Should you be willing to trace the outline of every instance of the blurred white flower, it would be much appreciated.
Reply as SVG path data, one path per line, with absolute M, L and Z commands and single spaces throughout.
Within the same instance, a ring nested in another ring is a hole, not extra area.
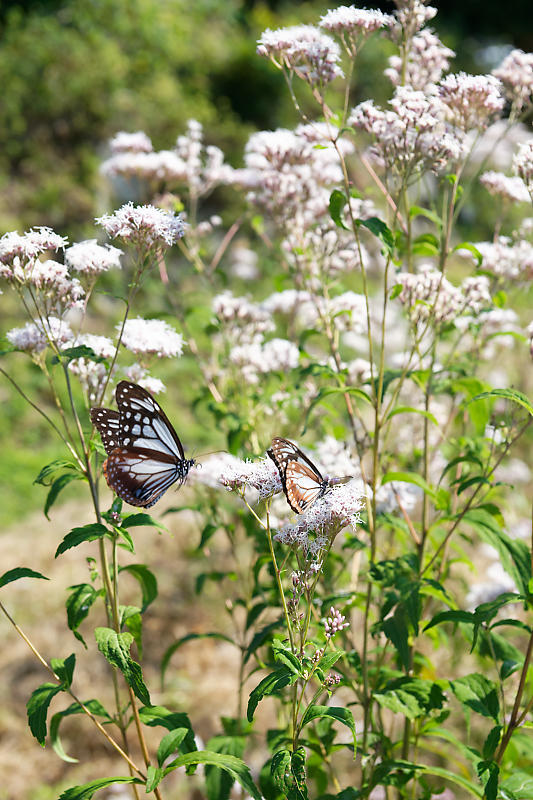
M 137 318 L 126 321 L 122 337 L 122 343 L 127 349 L 136 354 L 140 354 L 160 357 L 173 357 L 182 355 L 184 342 L 181 334 L 177 332 L 167 323 L 162 320 Z M 116 330 L 122 329 L 120 323 Z
M 98 244 L 96 239 L 80 241 L 65 250 L 65 263 L 71 269 L 84 274 L 91 275 L 96 275 L 113 268 L 121 268 L 120 259 L 124 252 L 108 244 L 103 246 Z

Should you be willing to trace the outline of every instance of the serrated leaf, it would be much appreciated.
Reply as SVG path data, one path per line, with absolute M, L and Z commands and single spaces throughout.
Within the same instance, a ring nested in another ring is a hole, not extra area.
M 99 596 L 103 596 L 103 590 L 97 590 L 90 584 L 85 583 L 71 586 L 68 588 L 74 590 L 71 595 L 67 598 L 66 604 L 67 616 L 67 623 L 69 628 L 74 634 L 77 639 L 86 647 L 87 646 L 81 634 L 78 632 L 78 628 L 82 621 L 87 617 L 91 607 Z
M 502 726 L 497 725 L 492 728 L 487 737 L 484 743 L 483 748 L 483 759 L 492 759 L 498 745 L 500 741 L 501 736 Z
M 0 578 L 0 588 L 10 583 L 23 578 L 37 578 L 46 580 L 50 580 L 45 576 L 29 568 L 22 567 L 18 567 L 5 572 Z
M 216 766 L 227 771 L 245 790 L 254 800 L 262 800 L 261 795 L 253 781 L 248 767 L 242 760 L 233 756 L 207 751 L 198 751 L 189 753 L 180 756 L 165 769 L 165 774 L 181 766 L 189 766 L 201 764 Z
M 141 613 L 143 613 L 147 608 L 156 598 L 158 594 L 158 590 L 157 579 L 151 570 L 145 564 L 130 564 L 120 568 L 119 572 L 126 572 L 130 574 L 139 582 L 142 593 L 142 602 Z
M 120 526 L 127 529 L 133 527 L 146 526 L 150 526 L 167 532 L 167 528 L 156 520 L 149 514 L 143 512 L 141 513 L 135 513 L 128 515 L 122 519 Z
M 444 703 L 444 694 L 438 685 L 432 681 L 416 678 L 401 678 L 389 683 L 382 692 L 376 693 L 375 698 L 381 706 L 388 708 L 396 713 L 400 713 L 412 720 L 427 715 L 433 710 L 442 708 Z
M 216 766 L 212 765 L 206 765 L 205 769 L 207 794 L 208 800 L 228 800 L 234 780 L 232 775 Z M 246 746 L 246 736 L 242 735 L 219 735 L 211 738 L 207 744 L 206 749 L 213 752 L 227 754 L 241 759 Z M 240 722 L 239 720 L 232 720 L 233 723 Z M 238 725 L 233 726 L 238 729 Z
M 336 226 L 344 230 L 350 230 L 344 223 L 342 219 L 342 212 L 348 201 L 348 199 L 342 191 L 336 189 L 331 192 L 329 203 L 329 213 Z
M 58 800 L 90 800 L 96 792 L 113 784 L 142 783 L 138 778 L 129 776 L 125 777 L 115 777 L 98 779 L 85 784 L 69 788 L 61 794 Z
M 76 661 L 75 654 L 72 654 L 65 659 L 51 658 L 51 666 L 54 672 L 61 681 L 62 683 L 62 688 L 67 688 L 71 685 Z
M 155 767 L 152 765 L 148 765 L 147 770 L 147 777 L 145 789 L 146 794 L 152 793 L 158 786 L 165 775 L 164 769 L 160 767 Z
M 319 718 L 330 718 L 339 722 L 348 727 L 352 733 L 353 741 L 354 759 L 356 754 L 356 733 L 355 724 L 352 713 L 349 709 L 341 707 L 334 707 L 319 705 L 311 705 L 306 709 L 301 722 L 301 729 L 312 720 Z
M 102 363 L 106 361 L 105 357 L 97 355 L 93 349 L 86 345 L 80 345 L 64 349 L 57 355 L 54 355 L 51 360 L 52 364 L 58 364 L 62 358 L 69 362 L 74 359 L 83 358 L 98 363 Z
M 84 526 L 74 528 L 66 535 L 61 543 L 58 547 L 55 554 L 56 559 L 61 554 L 68 550 L 88 541 L 93 541 L 104 536 L 109 534 L 108 530 L 102 523 L 91 523 Z
M 320 659 L 318 663 L 317 668 L 323 671 L 323 672 L 327 672 L 341 657 L 345 655 L 344 651 L 339 649 L 332 652 L 326 652 Z
M 407 406 L 397 406 L 394 410 L 390 412 L 385 421 L 387 421 L 399 414 L 408 413 L 413 413 L 424 417 L 430 420 L 434 424 L 438 427 L 438 422 L 435 416 L 430 412 L 425 410 Z
M 457 698 L 462 704 L 483 715 L 491 718 L 498 722 L 499 708 L 499 703 L 497 689 L 496 685 L 483 675 L 477 673 L 473 673 L 449 682 L 451 688 Z
M 68 459 L 62 458 L 58 458 L 43 467 L 32 483 L 49 486 L 53 475 L 59 471 L 65 469 L 71 469 L 79 472 L 79 468 L 76 463 Z
M 118 633 L 109 628 L 99 627 L 94 630 L 98 648 L 109 662 L 121 671 L 126 681 L 138 698 L 146 705 L 151 705 L 150 696 L 144 682 L 140 665 L 131 658 L 130 649 L 134 637 L 128 632 Z
M 47 733 L 47 725 L 46 725 L 48 709 L 51 701 L 55 695 L 62 691 L 62 686 L 55 683 L 45 683 L 34 690 L 27 704 L 27 710 L 28 722 L 31 732 L 43 748 L 44 747 Z
M 179 729 L 186 728 L 188 731 L 181 744 L 180 749 L 185 752 L 193 752 L 197 750 L 194 734 L 188 715 L 182 712 L 172 712 L 168 709 L 162 706 L 152 706 L 148 707 L 143 707 L 139 709 L 140 718 L 143 724 L 153 727 L 161 726 L 172 732 Z
M 244 654 L 243 665 L 246 665 L 249 659 L 256 651 L 256 650 L 268 640 L 273 631 L 280 627 L 283 621 L 282 616 L 276 620 L 266 625 L 255 634 Z
M 295 754 L 287 749 L 279 751 L 273 755 L 271 763 L 271 776 L 274 784 L 283 796 L 289 800 L 307 800 L 308 796 L 305 780 L 302 780 L 301 756 L 295 764 L 294 759 Z M 303 756 L 303 762 L 305 765 L 305 750 Z
M 247 709 L 247 719 L 251 722 L 258 704 L 263 697 L 280 691 L 285 687 L 294 683 L 297 679 L 298 675 L 285 666 L 283 666 L 266 676 L 250 694 Z

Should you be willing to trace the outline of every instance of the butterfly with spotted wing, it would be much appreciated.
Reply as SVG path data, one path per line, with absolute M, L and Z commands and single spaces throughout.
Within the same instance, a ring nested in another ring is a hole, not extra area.
M 288 440 L 280 437 L 273 437 L 271 448 L 266 452 L 277 467 L 287 501 L 292 510 L 300 514 L 325 494 L 332 485 L 349 482 L 351 476 L 336 478 L 323 477 L 319 470 L 311 461 L 295 444 Z
M 168 488 L 176 481 L 183 483 L 195 461 L 191 459 L 186 459 L 181 442 L 168 418 L 150 393 L 137 384 L 121 381 L 116 388 L 117 412 L 111 409 L 95 407 L 90 410 L 91 420 L 99 432 L 108 457 L 102 466 L 108 484 L 115 493 L 129 504 L 148 508 L 154 505 Z

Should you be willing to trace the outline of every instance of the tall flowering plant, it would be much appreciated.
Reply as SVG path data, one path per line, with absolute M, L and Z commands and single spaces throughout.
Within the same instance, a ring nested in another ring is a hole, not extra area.
M 14 347 L 30 353 L 49 385 L 61 421 L 49 420 L 74 458 L 51 486 L 48 507 L 71 475 L 88 480 L 98 521 L 68 533 L 59 551 L 88 539 L 99 538 L 102 588 L 83 585 L 90 606 L 102 591 L 109 613 L 107 633 L 97 635 L 99 649 L 125 677 L 146 769 L 139 768 L 117 742 L 131 769 L 130 779 L 161 795 L 168 772 L 204 762 L 207 797 L 226 800 L 235 780 L 254 798 L 476 798 L 525 800 L 533 791 L 529 729 L 531 712 L 531 512 L 524 492 L 510 496 L 509 487 L 531 483 L 530 467 L 519 457 L 530 433 L 533 406 L 527 396 L 532 322 L 523 318 L 532 269 L 532 137 L 524 123 L 531 111 L 533 55 L 514 50 L 488 76 L 449 72 L 454 54 L 428 25 L 437 11 L 420 0 L 397 0 L 394 14 L 343 6 L 327 11 L 316 24 L 264 31 L 257 52 L 283 73 L 299 119 L 296 128 L 252 133 L 240 169 L 229 168 L 220 149 L 204 145 L 202 125 L 192 120 L 172 150 L 156 152 L 144 132 L 117 134 L 102 172 L 144 191 L 155 205 L 181 211 L 187 225 L 159 207 L 127 205 L 99 221 L 109 235 L 131 247 L 132 279 L 116 342 L 81 330 L 97 276 L 120 261 L 118 249 L 91 241 L 66 249 L 64 263 L 44 261 L 44 254 L 65 247 L 65 241 L 45 229 L 3 236 L 2 275 L 16 289 L 32 320 L 7 336 Z M 195 752 L 191 726 L 184 714 L 153 706 L 128 652 L 139 616 L 119 609 L 116 542 L 148 515 L 122 515 L 117 502 L 102 515 L 91 459 L 98 445 L 86 436 L 71 379 L 80 381 L 86 404 L 101 404 L 126 349 L 136 357 L 126 376 L 155 392 L 161 386 L 146 372 L 157 357 L 182 355 L 185 341 L 194 381 L 194 410 L 229 450 L 211 455 L 191 475 L 202 532 L 196 555 L 209 559 L 215 541 L 220 548 L 197 579 L 198 593 L 215 581 L 230 619 L 225 633 L 194 631 L 167 645 L 161 671 L 167 676 L 178 651 L 192 639 L 221 636 L 239 650 L 235 712 L 199 753 Z M 391 85 L 390 100 L 382 106 L 367 98 L 352 109 L 350 100 L 361 50 L 372 36 L 396 48 L 383 67 Z M 155 265 L 166 290 L 166 310 L 178 320 L 180 334 L 165 321 L 129 317 L 148 266 Z M 221 217 L 204 214 L 204 200 L 223 184 L 243 193 L 247 211 L 225 229 Z M 490 241 L 471 242 L 463 224 L 476 213 L 476 197 L 493 204 Z M 142 723 L 166 727 L 154 767 L 143 740 Z M 47 694 L 32 697 L 33 731 L 44 742 Z M 52 664 L 55 691 L 70 691 L 71 663 Z M 266 457 L 272 436 L 289 439 L 287 460 Z M 56 391 L 50 362 L 61 365 L 69 399 Z M 166 266 L 161 253 L 176 242 L 181 267 Z M 117 778 L 74 789 L 68 797 L 84 797 Z M 120 702 L 113 718 L 126 742 L 127 725 Z M 252 725 L 272 724 L 261 747 Z M 312 439 L 313 452 L 294 446 L 305 435 Z M 265 698 L 274 698 L 277 716 L 274 728 Z M 112 543 L 112 566 L 106 560 L 107 537 Z M 75 614 L 75 636 L 86 611 Z

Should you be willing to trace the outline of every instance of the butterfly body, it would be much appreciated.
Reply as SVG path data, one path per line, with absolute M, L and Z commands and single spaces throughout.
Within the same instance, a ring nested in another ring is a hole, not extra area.
M 151 394 L 138 385 L 122 380 L 116 387 L 116 397 L 118 412 L 108 408 L 91 408 L 91 420 L 99 431 L 108 457 L 103 467 L 107 483 L 116 494 L 131 505 L 148 508 L 155 504 L 169 487 L 177 481 L 182 484 L 194 463 L 194 459 L 186 459 L 181 442 L 169 420 Z
M 351 478 L 331 478 L 322 475 L 318 469 L 306 455 L 293 443 L 281 437 L 273 437 L 271 447 L 267 452 L 268 456 L 272 459 L 279 471 L 283 489 L 289 505 L 293 511 L 300 514 L 324 495 L 334 484 L 346 482 Z

